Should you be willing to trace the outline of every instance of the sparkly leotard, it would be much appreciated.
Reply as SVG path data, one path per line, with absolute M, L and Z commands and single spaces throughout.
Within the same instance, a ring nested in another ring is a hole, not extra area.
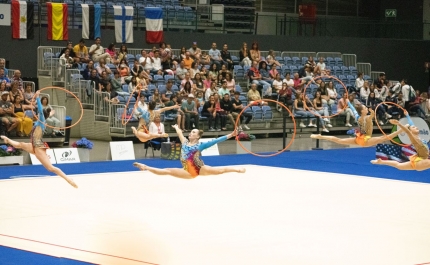
M 203 143 L 199 143 L 194 145 L 188 145 L 189 141 L 187 140 L 182 143 L 180 160 L 182 164 L 184 170 L 188 172 L 194 177 L 198 176 L 200 171 L 200 167 L 204 166 L 204 162 L 200 159 L 201 151 L 210 147 L 220 142 L 227 140 L 227 136 L 222 136 L 211 141 Z
M 374 111 L 373 110 L 369 110 L 371 114 L 364 117 L 360 117 L 355 108 L 349 101 L 347 103 L 351 110 L 352 110 L 357 121 L 359 126 L 359 130 L 356 130 L 355 133 L 356 136 L 355 143 L 363 147 L 365 146 L 367 141 L 372 137 L 373 127 L 373 119 L 375 115 Z
M 39 98 L 36 98 L 37 103 L 38 115 L 38 119 L 35 123 L 31 132 L 30 131 L 30 136 L 31 142 L 33 146 L 33 150 L 36 148 L 49 148 L 47 144 L 42 140 L 43 133 L 45 129 L 45 118 L 43 112 L 43 108 L 41 102 Z

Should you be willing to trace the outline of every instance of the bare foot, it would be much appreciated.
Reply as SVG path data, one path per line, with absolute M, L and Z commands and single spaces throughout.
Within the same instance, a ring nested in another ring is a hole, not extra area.
M 310 138 L 317 139 L 322 139 L 322 138 L 321 134 L 312 134 L 311 133 Z
M 145 171 L 147 166 L 143 164 L 136 162 L 134 162 L 133 165 L 134 166 L 138 168 L 140 169 L 138 170 Z
M 3 135 L 1 136 L 0 137 L 3 141 L 4 140 L 5 143 L 8 144 L 10 139 L 7 137 Z
M 137 132 L 137 131 L 135 127 L 133 125 L 131 128 L 133 132 L 133 134 L 135 134 L 136 136 Z
M 67 177 L 64 177 L 65 180 L 71 185 L 75 188 L 78 188 L 77 184 L 71 179 Z
M 170 136 L 166 133 L 165 133 L 161 136 L 165 138 L 169 137 Z
M 238 171 L 238 173 L 245 173 L 246 172 L 246 168 L 239 168 Z
M 382 160 L 381 162 L 381 159 L 378 159 L 374 160 L 369 161 L 373 164 L 381 164 Z

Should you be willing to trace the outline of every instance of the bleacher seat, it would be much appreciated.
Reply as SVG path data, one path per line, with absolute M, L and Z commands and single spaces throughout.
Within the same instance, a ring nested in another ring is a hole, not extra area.
M 333 66 L 332 69 L 332 74 L 337 75 L 341 75 L 342 73 L 342 71 L 340 67 L 338 66 Z
M 234 65 L 238 65 L 240 62 L 239 57 L 235 56 L 236 55 L 231 55 L 232 60 Z
M 163 85 L 165 84 L 165 80 L 163 76 L 161 75 L 154 75 L 153 78 L 153 82 L 157 84 L 157 88 L 159 85 Z
M 275 60 L 279 62 L 280 64 L 284 64 L 284 58 L 280 56 L 275 56 Z
M 204 106 L 200 106 L 198 109 L 199 116 L 199 120 L 202 121 L 207 121 L 208 118 L 206 117 L 201 115 L 203 107 Z
M 331 57 L 326 57 L 326 65 L 330 66 L 331 67 L 336 66 L 336 64 L 335 60 Z
M 285 58 L 284 56 L 284 60 L 283 60 L 285 65 L 293 65 L 293 61 L 291 57 L 286 56 Z
M 357 75 L 358 71 L 357 71 L 356 67 L 352 66 L 349 66 L 349 70 L 351 75 Z
M 271 121 L 273 118 L 273 114 L 272 110 L 270 106 L 262 106 L 263 117 L 264 121 Z
M 340 66 L 342 71 L 342 74 L 345 75 L 349 75 L 350 73 L 349 68 L 345 66 Z
M 247 107 L 248 101 L 246 96 L 245 96 L 241 95 L 240 94 L 239 99 L 245 107 L 246 105 Z
M 242 66 L 238 65 L 234 65 L 233 72 L 234 77 L 237 78 L 243 78 L 244 76 L 244 70 Z
M 281 70 L 281 75 L 283 75 L 285 77 L 287 73 L 291 73 L 291 70 L 289 65 L 282 65 Z
M 370 81 L 371 79 L 371 77 L 367 75 L 365 75 L 364 74 L 363 79 L 366 80 Z
M 259 106 L 252 106 L 251 109 L 253 113 L 253 120 L 256 121 L 263 121 L 263 112 L 261 107 Z
M 343 62 L 342 58 L 338 57 L 335 57 L 334 59 L 336 66 L 341 66 L 339 67 L 343 66 Z

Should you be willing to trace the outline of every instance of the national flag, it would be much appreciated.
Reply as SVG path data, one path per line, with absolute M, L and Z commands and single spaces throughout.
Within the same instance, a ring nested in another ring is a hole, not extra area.
M 133 7 L 129 6 L 113 6 L 114 10 L 115 30 L 115 35 L 117 44 L 118 43 L 133 43 L 133 21 L 134 11 Z
M 47 2 L 48 28 L 48 40 L 68 40 L 68 5 L 64 3 L 55 3 Z
M 33 2 L 30 2 L 13 0 L 11 4 L 12 4 L 12 37 L 16 39 L 34 39 L 34 23 L 33 25 L 34 17 L 34 6 Z
M 161 8 L 155 7 L 147 7 L 145 8 L 146 26 L 146 42 L 149 43 L 159 43 L 163 42 L 163 11 Z
M 101 37 L 100 25 L 101 21 L 101 6 L 98 4 L 81 4 L 82 8 L 82 38 L 94 40 L 98 37 Z
M 376 147 L 376 158 L 378 158 L 382 160 L 393 160 L 399 162 L 404 162 L 404 159 L 402 159 L 402 147 L 398 145 L 382 144 L 378 144 Z

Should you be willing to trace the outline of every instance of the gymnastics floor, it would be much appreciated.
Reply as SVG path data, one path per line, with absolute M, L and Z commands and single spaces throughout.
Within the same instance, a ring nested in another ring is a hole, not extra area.
M 137 171 L 70 175 L 80 187 L 75 190 L 59 177 L 20 178 L 0 180 L 0 245 L 17 249 L 96 264 L 138 265 L 144 264 L 182 265 L 259 264 L 304 264 L 411 265 L 430 262 L 430 184 L 423 183 L 336 173 L 322 172 L 269 166 L 245 165 L 248 171 L 244 174 L 231 173 L 218 176 L 208 176 L 187 180 Z

